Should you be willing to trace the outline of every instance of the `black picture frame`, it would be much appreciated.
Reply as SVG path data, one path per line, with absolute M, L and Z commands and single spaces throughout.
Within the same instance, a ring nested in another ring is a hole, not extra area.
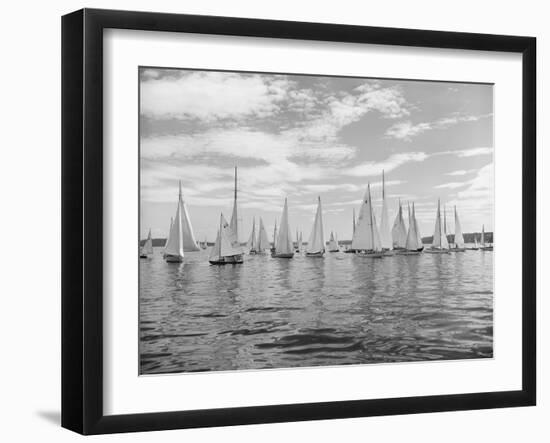
M 536 399 L 536 38 L 525 37 L 417 30 L 206 16 L 84 9 L 63 16 L 62 21 L 62 426 L 82 434 L 96 434 L 311 420 L 509 407 L 535 405 Z M 102 296 L 103 270 L 103 111 L 103 30 L 108 28 L 307 40 L 509 52 L 522 54 L 522 158 L 523 162 L 522 217 L 522 390 L 509 391 L 313 403 L 117 415 L 103 415 L 103 300 Z

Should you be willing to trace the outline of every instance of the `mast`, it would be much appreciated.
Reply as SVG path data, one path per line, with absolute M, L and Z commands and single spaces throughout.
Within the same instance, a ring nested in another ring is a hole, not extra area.
M 238 242 L 239 236 L 238 227 L 238 223 L 237 200 L 237 166 L 235 166 L 234 171 L 234 203 L 232 215 L 230 223 L 230 227 L 234 232 Z
M 219 245 L 219 254 L 218 256 L 220 260 L 221 258 L 221 243 L 222 243 L 221 239 L 222 235 L 222 226 L 223 216 L 224 215 L 220 214 L 220 224 L 219 231 L 220 235 L 219 240 L 220 238 Z
M 373 219 L 373 211 L 371 198 L 370 185 L 370 181 L 368 184 L 368 199 L 369 211 L 370 221 L 371 239 L 371 243 L 373 246 L 373 251 L 375 248 L 374 249 L 375 242 L 374 236 Z
M 355 212 L 355 208 L 353 208 L 353 233 L 355 233 L 356 225 L 356 219 Z

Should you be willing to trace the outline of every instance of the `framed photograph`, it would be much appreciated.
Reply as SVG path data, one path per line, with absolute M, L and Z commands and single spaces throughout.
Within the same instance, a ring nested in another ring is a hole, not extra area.
M 234 18 L 83 9 L 62 17 L 62 252 L 62 426 L 83 434 L 93 434 L 536 405 L 536 145 L 536 43 L 535 38 Z

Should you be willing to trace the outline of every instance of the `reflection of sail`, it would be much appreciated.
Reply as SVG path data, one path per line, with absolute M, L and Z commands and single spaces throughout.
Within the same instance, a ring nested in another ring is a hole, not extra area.
M 318 204 L 314 221 L 310 236 L 308 240 L 308 244 L 306 249 L 306 253 L 310 255 L 322 255 L 325 251 L 325 244 L 323 228 L 322 217 L 322 209 L 320 197 L 318 197 Z

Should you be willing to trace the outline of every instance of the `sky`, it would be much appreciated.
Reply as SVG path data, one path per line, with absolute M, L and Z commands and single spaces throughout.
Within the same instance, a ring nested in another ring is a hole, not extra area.
M 405 204 L 414 202 L 422 236 L 432 236 L 438 199 L 447 207 L 449 232 L 454 232 L 453 205 L 457 208 L 463 232 L 480 232 L 482 224 L 491 232 L 493 224 L 493 85 L 479 84 L 301 75 L 229 72 L 141 67 L 140 72 L 140 236 L 145 238 L 150 227 L 154 238 L 165 237 L 177 204 L 179 179 L 197 240 L 214 241 L 221 211 L 229 221 L 233 202 L 234 166 L 238 167 L 239 240 L 244 241 L 250 236 L 253 217 L 262 217 L 268 233 L 272 232 L 275 220 L 280 219 L 285 197 L 288 198 L 290 228 L 302 231 L 305 240 L 309 235 L 315 213 L 317 196 L 321 196 L 325 235 L 336 232 L 340 240 L 352 239 L 352 209 L 358 214 L 362 198 L 369 182 L 379 221 L 382 199 L 382 169 L 385 173 L 385 191 L 391 225 L 397 212 L 399 198 Z

